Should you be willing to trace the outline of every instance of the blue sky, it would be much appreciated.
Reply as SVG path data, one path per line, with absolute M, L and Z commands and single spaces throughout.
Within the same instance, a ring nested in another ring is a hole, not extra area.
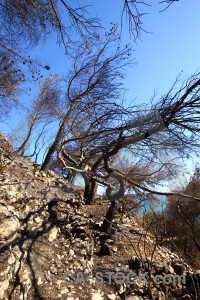
M 158 97 L 167 92 L 178 74 L 182 71 L 186 77 L 196 71 L 200 66 L 200 40 L 199 36 L 200 26 L 200 0 L 180 0 L 180 2 L 176 2 L 168 9 L 162 13 L 158 13 L 165 6 L 160 4 L 158 5 L 156 0 L 152 0 L 152 7 L 142 7 L 143 11 L 149 13 L 143 17 L 143 27 L 152 34 L 142 33 L 141 38 L 135 45 L 133 38 L 130 41 L 130 36 L 128 30 L 128 24 L 124 21 L 124 25 L 122 33 L 122 42 L 125 43 L 129 40 L 134 50 L 133 57 L 135 64 L 127 70 L 127 75 L 125 79 L 125 86 L 128 90 L 127 95 L 127 99 L 136 99 L 137 103 L 148 103 L 155 90 Z M 64 49 L 56 44 L 57 38 L 54 33 L 47 41 L 45 45 L 39 47 L 32 52 L 33 56 L 41 59 L 41 63 L 50 65 L 51 69 L 50 72 L 62 75 L 67 74 L 70 66 L 70 63 L 64 54 Z M 110 1 L 100 0 L 94 1 L 81 1 L 80 4 L 94 4 L 88 10 L 92 16 L 96 15 L 101 18 L 104 26 L 110 28 L 110 22 L 118 22 L 120 27 L 120 21 L 123 1 L 109 0 Z M 15 125 L 19 118 L 19 115 L 12 116 L 12 124 Z M 27 103 L 32 95 L 27 95 L 22 98 Z
M 124 84 L 127 89 L 126 97 L 131 100 L 135 99 L 136 103 L 148 103 L 155 90 L 158 97 L 167 92 L 178 74 L 182 71 L 185 77 L 189 76 L 197 70 L 200 66 L 200 39 L 199 35 L 200 27 L 200 0 L 181 0 L 175 3 L 162 13 L 158 13 L 165 6 L 160 4 L 158 5 L 156 0 L 152 0 L 152 7 L 141 6 L 142 11 L 149 13 L 143 17 L 143 27 L 152 34 L 144 33 L 141 34 L 141 40 L 137 40 L 137 45 L 130 37 L 128 30 L 128 24 L 124 23 L 122 34 L 122 43 L 130 42 L 134 51 L 133 56 L 135 63 L 132 67 L 128 69 Z M 64 54 L 64 49 L 56 44 L 57 38 L 54 33 L 47 41 L 45 45 L 37 47 L 32 53 L 32 56 L 40 58 L 43 65 L 50 65 L 51 69 L 50 72 L 65 75 L 69 71 L 70 63 Z M 110 28 L 110 22 L 116 22 L 120 23 L 123 1 L 106 0 L 85 1 L 81 0 L 80 5 L 93 4 L 88 10 L 92 16 L 97 16 L 102 19 L 102 23 L 106 28 Z M 5 123 L 2 130 L 7 133 L 17 127 L 22 121 L 26 117 L 19 114 L 12 114 L 8 122 L 12 125 L 8 127 Z M 33 92 L 29 95 L 23 96 L 23 100 L 26 104 L 38 90 L 32 87 Z
M 160 96 L 166 92 L 173 82 L 179 72 L 183 70 L 184 74 L 187 76 L 197 70 L 200 66 L 200 4 L 200 0 L 180 0 L 180 2 L 176 2 L 168 9 L 162 13 L 158 11 L 165 6 L 157 5 L 157 1 L 150 1 L 154 5 L 150 8 L 143 7 L 145 12 L 146 10 L 149 14 L 143 17 L 144 28 L 153 33 L 149 34 L 143 33 L 141 37 L 143 41 L 138 41 L 136 46 L 133 41 L 133 38 L 131 42 L 135 50 L 134 55 L 136 63 L 128 72 L 126 80 L 126 87 L 130 89 L 129 94 L 131 98 L 137 97 L 137 102 L 148 102 L 155 88 Z M 115 20 L 120 17 L 121 9 L 121 1 L 95 1 L 95 9 L 100 17 L 105 20 L 107 24 L 112 20 L 112 16 L 115 15 Z M 124 40 L 128 40 L 129 37 L 127 25 L 123 31 Z
M 149 13 L 143 17 L 143 27 L 152 34 L 142 33 L 141 38 L 135 45 L 133 37 L 130 42 L 134 50 L 133 57 L 135 61 L 135 65 L 128 69 L 125 84 L 126 88 L 129 89 L 128 96 L 133 99 L 137 98 L 138 103 L 148 102 L 156 89 L 158 96 L 168 91 L 168 90 L 178 74 L 182 71 L 185 76 L 188 76 L 197 70 L 200 66 L 200 0 L 180 0 L 180 2 L 176 2 L 168 9 L 162 13 L 158 11 L 165 6 L 159 4 L 154 0 L 151 7 L 143 7 L 144 11 Z M 65 58 L 63 49 L 59 49 L 59 46 L 55 47 L 56 37 L 54 34 L 43 48 L 39 48 L 36 55 L 46 61 L 51 67 L 51 73 L 66 74 L 69 67 L 69 61 Z M 110 0 L 108 1 L 96 0 L 85 3 L 93 3 L 93 7 L 88 9 L 92 15 L 96 15 L 102 19 L 103 25 L 109 28 L 112 21 L 120 23 L 122 5 L 123 1 Z M 126 43 L 130 38 L 127 25 L 124 18 L 124 26 L 122 34 L 122 42 Z M 81 1 L 82 5 L 86 1 Z

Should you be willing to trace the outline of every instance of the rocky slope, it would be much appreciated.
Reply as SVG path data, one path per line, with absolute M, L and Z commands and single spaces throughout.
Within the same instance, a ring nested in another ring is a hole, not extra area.
M 103 233 L 100 227 L 109 204 L 108 202 L 98 200 L 95 205 L 84 206 L 83 192 L 81 188 L 71 186 L 64 180 L 51 171 L 45 173 L 40 171 L 40 167 L 34 164 L 29 160 L 13 154 L 13 148 L 9 141 L 0 134 L 0 288 L 0 299 L 64 299 L 68 300 L 89 299 L 97 300 L 106 299 L 186 299 L 200 299 L 199 289 L 200 279 L 200 272 L 194 272 L 180 256 L 163 247 L 155 247 L 155 240 L 139 226 L 131 215 L 125 214 L 122 224 L 115 224 L 110 234 Z M 174 280 L 175 275 L 185 276 L 185 282 Z M 134 271 L 134 282 L 127 280 Z M 155 278 L 161 283 L 156 285 Z M 146 281 L 141 277 L 146 273 L 145 277 Z M 166 283 L 166 275 L 170 284 Z M 97 272 L 101 272 L 99 278 Z

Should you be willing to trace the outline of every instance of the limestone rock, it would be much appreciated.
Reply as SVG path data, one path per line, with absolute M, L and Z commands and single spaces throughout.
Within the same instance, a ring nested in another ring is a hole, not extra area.
M 179 299 L 187 300 L 195 299 L 195 292 L 200 283 L 200 275 L 194 273 L 191 269 L 176 253 L 172 253 L 165 246 L 158 246 L 151 262 L 151 254 L 154 247 L 155 241 L 151 235 L 146 235 L 146 231 L 138 224 L 127 216 L 124 217 L 122 224 L 118 225 L 111 233 L 103 233 L 101 227 L 109 204 L 101 200 L 100 204 L 84 206 L 83 190 L 73 186 L 53 172 L 46 172 L 46 176 L 35 176 L 35 172 L 40 170 L 40 166 L 36 166 L 29 159 L 18 156 L 8 155 L 12 145 L 4 137 L 2 145 L 0 136 L 0 153 L 8 167 L 5 173 L 0 175 L 1 182 L 0 187 L 1 200 L 0 205 L 0 299 L 5 300 L 9 299 L 20 300 L 50 299 L 73 300 L 91 299 L 96 300 L 106 299 L 115 300 L 124 299 L 139 300 L 158 299 L 156 300 Z M 187 271 L 186 284 L 181 285 L 176 283 L 168 285 L 162 282 L 158 285 L 152 283 L 157 274 L 162 281 L 165 273 L 171 276 L 181 273 Z M 134 283 L 115 283 L 113 274 L 109 285 L 109 277 L 106 271 L 128 273 L 132 271 L 135 272 Z M 144 282 L 139 283 L 139 272 L 145 272 L 150 270 L 152 274 L 148 277 L 150 289 L 148 289 Z M 73 284 L 79 271 L 84 273 L 85 283 Z M 103 283 L 99 285 L 95 276 L 96 272 L 102 272 Z M 145 243 L 146 253 L 143 252 L 144 242 L 141 238 L 143 232 L 146 237 Z M 71 281 L 69 285 L 64 279 L 67 272 Z
M 14 149 L 11 142 L 2 134 L 0 132 L 0 152 L 7 154 L 12 153 L 10 152 L 14 152 Z
M 191 300 L 191 299 L 190 295 L 187 294 L 183 296 L 182 295 L 181 300 Z
M 92 300 L 103 300 L 103 299 L 100 293 L 93 293 L 92 296 Z
M 109 298 L 107 299 L 114 300 L 116 299 L 116 295 L 115 294 L 111 294 L 107 296 Z
M 8 205 L 7 204 L 2 202 L 0 205 L 0 241 L 4 239 L 4 240 L 8 240 L 10 238 L 16 233 L 19 228 L 20 225 L 17 214 L 13 209 L 12 206 Z
M 51 231 L 49 236 L 48 241 L 51 242 L 55 240 L 56 240 L 57 235 L 58 231 L 58 230 L 55 226 Z

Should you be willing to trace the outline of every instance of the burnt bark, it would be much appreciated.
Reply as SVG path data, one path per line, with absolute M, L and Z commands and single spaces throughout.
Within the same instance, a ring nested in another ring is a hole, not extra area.
M 46 156 L 41 168 L 41 170 L 45 171 L 49 168 L 53 155 L 58 149 L 59 144 L 63 136 L 64 131 L 69 118 L 74 106 L 71 106 L 67 113 L 66 114 L 59 128 L 55 139 L 53 143 L 49 149 Z
M 196 218 L 195 218 L 192 224 L 192 234 L 193 240 L 198 251 L 200 251 L 200 244 L 198 240 L 197 242 L 197 238 L 195 232 L 195 222 L 194 222 Z
M 85 180 L 85 193 L 84 191 L 85 204 L 89 205 L 90 204 L 94 203 L 95 201 L 96 196 L 97 192 L 98 184 L 94 178 L 92 178 L 88 180 Z
M 108 210 L 104 219 L 102 226 L 102 231 L 107 232 L 105 233 L 110 233 L 112 226 L 112 219 L 113 221 L 116 206 L 116 202 L 114 201 L 112 201 Z

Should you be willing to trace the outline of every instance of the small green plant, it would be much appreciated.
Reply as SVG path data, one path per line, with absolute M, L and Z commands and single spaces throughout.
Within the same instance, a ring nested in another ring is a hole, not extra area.
M 39 177 L 43 177 L 44 176 L 42 171 L 39 171 L 38 175 Z
M 120 225 L 121 225 L 122 221 L 119 219 L 115 219 L 115 224 Z

